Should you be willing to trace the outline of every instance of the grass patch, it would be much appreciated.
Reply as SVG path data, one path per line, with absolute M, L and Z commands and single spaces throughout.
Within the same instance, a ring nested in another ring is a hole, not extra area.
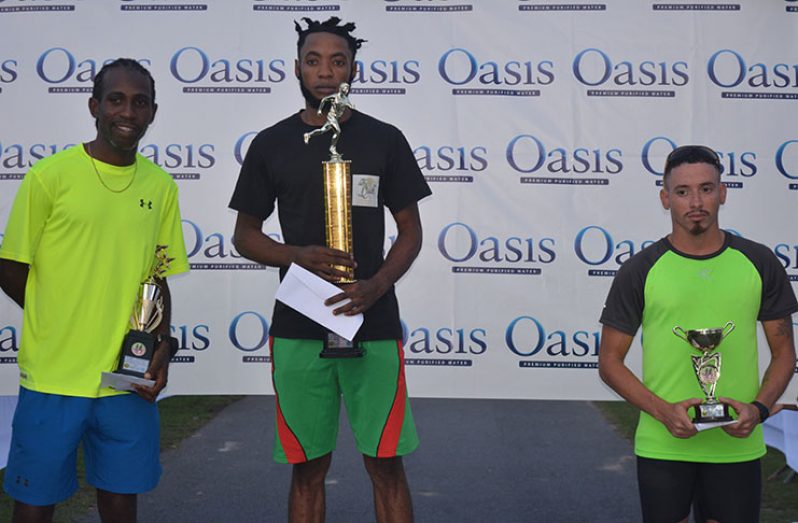
M 177 448 L 180 442 L 200 428 L 214 417 L 220 410 L 241 398 L 241 396 L 175 396 L 159 401 L 161 421 L 161 451 Z M 78 457 L 78 478 L 81 486 L 74 496 L 56 507 L 54 523 L 72 523 L 84 518 L 89 508 L 95 504 L 95 490 L 86 484 L 81 450 Z M 0 521 L 10 521 L 13 507 L 13 500 L 3 493 L 0 497 Z M 5 470 L 0 470 L 0 482 L 4 475 Z
M 798 478 L 784 484 L 785 472 L 778 473 L 786 463 L 784 455 L 778 450 L 768 447 L 766 455 L 762 459 L 763 493 L 761 516 L 761 523 L 789 523 L 798 521 Z M 593 402 L 622 436 L 632 442 L 638 418 L 638 410 L 626 402 L 620 401 Z

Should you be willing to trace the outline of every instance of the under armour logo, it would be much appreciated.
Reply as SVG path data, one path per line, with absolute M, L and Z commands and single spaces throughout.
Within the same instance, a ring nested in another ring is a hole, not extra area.
M 712 269 L 706 268 L 705 268 L 698 271 L 698 277 L 705 280 L 709 280 L 711 278 L 712 274 Z
M 145 206 L 148 210 L 152 210 L 152 201 L 148 200 L 145 204 L 145 200 L 144 199 L 140 199 L 140 206 L 141 208 L 145 208 Z

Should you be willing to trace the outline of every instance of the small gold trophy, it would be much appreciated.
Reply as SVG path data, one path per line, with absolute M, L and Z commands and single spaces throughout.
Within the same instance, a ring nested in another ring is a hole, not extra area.
M 693 368 L 701 388 L 705 395 L 705 400 L 699 405 L 695 407 L 696 415 L 693 419 L 693 423 L 705 423 L 731 421 L 733 419 L 729 414 L 728 405 L 719 402 L 715 396 L 715 389 L 720 376 L 721 362 L 721 354 L 714 350 L 726 336 L 734 330 L 735 324 L 730 320 L 723 328 L 714 328 L 685 330 L 678 326 L 672 327 L 673 334 L 686 341 L 694 348 L 703 352 L 700 356 L 692 355 Z
M 156 247 L 154 264 L 147 278 L 141 283 L 131 316 L 130 321 L 131 328 L 124 338 L 119 362 L 115 373 L 142 378 L 149 367 L 155 350 L 156 338 L 152 333 L 161 323 L 164 307 L 162 290 L 157 279 L 162 279 L 172 259 L 167 257 L 166 246 L 160 245 Z
M 350 87 L 348 83 L 342 83 L 336 93 L 323 98 L 320 103 L 317 114 L 322 116 L 324 106 L 329 103 L 326 121 L 322 127 L 304 134 L 303 139 L 306 144 L 314 137 L 331 131 L 330 160 L 322 162 L 323 168 L 323 176 L 325 215 L 325 235 L 327 247 L 353 254 L 352 221 L 352 206 L 351 161 L 343 160 L 342 156 L 337 150 L 337 144 L 341 134 L 340 119 L 348 108 L 354 109 L 354 105 L 349 100 L 348 95 Z M 320 357 L 348 358 L 363 356 L 363 350 L 356 344 L 332 332 L 328 332 Z M 353 267 L 334 265 L 335 269 L 346 272 L 347 276 L 337 278 L 333 283 L 352 283 L 356 281 Z

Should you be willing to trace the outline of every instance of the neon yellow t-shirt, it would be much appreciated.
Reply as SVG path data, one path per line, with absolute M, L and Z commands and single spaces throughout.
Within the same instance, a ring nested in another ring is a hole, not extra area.
M 146 278 L 153 264 L 156 245 L 165 245 L 172 261 L 166 275 L 174 275 L 188 270 L 177 196 L 177 186 L 168 174 L 143 156 L 137 155 L 135 166 L 119 167 L 94 160 L 103 182 L 113 190 L 122 190 L 135 175 L 129 188 L 115 193 L 102 185 L 83 146 L 75 146 L 39 161 L 28 171 L 19 188 L 8 221 L 0 252 L 0 257 L 28 264 L 30 268 L 25 294 L 22 335 L 18 357 L 21 386 L 34 391 L 74 396 L 97 397 L 119 394 L 111 388 L 100 388 L 101 373 L 115 368 L 140 283 Z

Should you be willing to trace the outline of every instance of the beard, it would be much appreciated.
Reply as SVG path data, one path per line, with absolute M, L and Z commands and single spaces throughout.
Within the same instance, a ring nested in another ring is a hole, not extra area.
M 693 236 L 698 236 L 705 232 L 708 228 L 698 223 L 692 226 L 689 231 Z
M 300 79 L 298 79 L 300 88 L 302 95 L 305 100 L 308 107 L 313 109 L 317 111 L 321 103 L 320 99 L 313 96 L 310 91 L 306 88 Z

